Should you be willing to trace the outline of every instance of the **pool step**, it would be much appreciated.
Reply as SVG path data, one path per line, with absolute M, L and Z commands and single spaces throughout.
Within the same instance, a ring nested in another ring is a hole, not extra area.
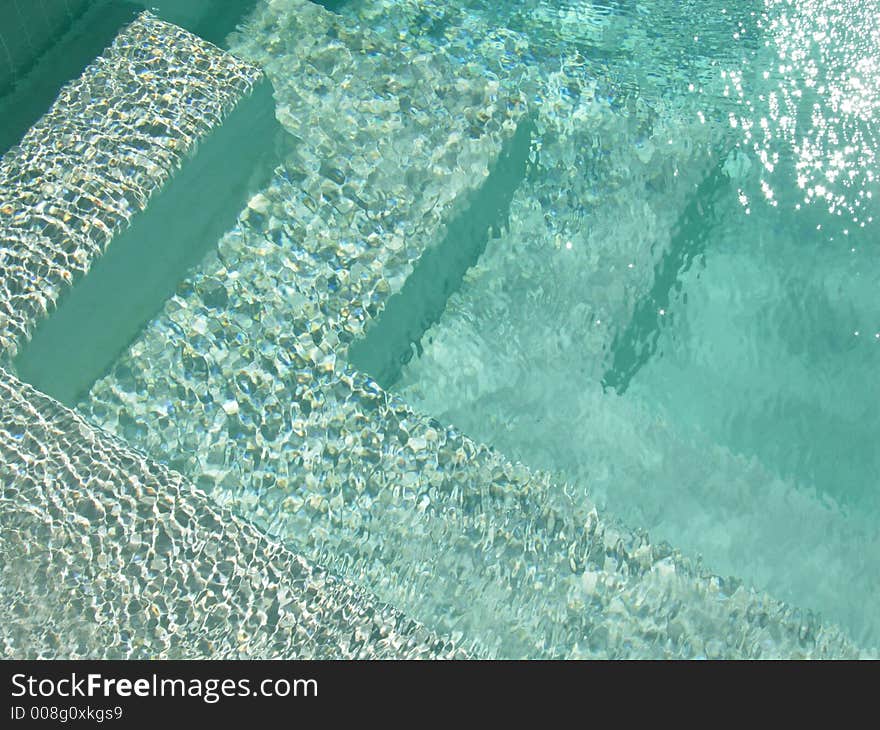
M 371 27 L 378 27 L 385 38 L 401 38 L 413 46 L 442 33 L 443 42 L 458 53 L 494 70 L 522 63 L 538 71 L 525 80 L 536 121 L 530 172 L 506 208 L 504 236 L 488 247 L 495 260 L 481 267 L 485 240 L 480 247 L 476 268 L 467 275 L 491 291 L 473 325 L 493 330 L 504 329 L 506 312 L 554 305 L 553 295 L 543 296 L 541 285 L 568 286 L 575 271 L 579 278 L 570 291 L 573 312 L 558 311 L 559 319 L 569 320 L 576 337 L 590 341 L 591 361 L 583 364 L 581 375 L 611 378 L 624 368 L 633 368 L 629 354 L 636 336 L 656 336 L 657 326 L 643 335 L 662 300 L 676 284 L 678 260 L 693 256 L 696 245 L 686 228 L 698 205 L 694 198 L 708 187 L 724 185 L 716 180 L 729 141 L 716 125 L 700 123 L 693 100 L 672 101 L 647 78 L 641 87 L 632 88 L 632 46 L 627 46 L 616 60 L 597 58 L 594 44 L 587 55 L 582 42 L 586 36 L 619 35 L 624 24 L 628 33 L 642 29 L 640 25 L 587 2 L 570 5 L 575 16 L 555 16 L 558 27 L 541 25 L 540 34 L 533 27 L 548 20 L 545 7 L 533 2 L 518 10 L 481 2 L 467 10 L 432 0 L 394 3 L 369 0 L 345 7 L 343 13 Z M 395 296 L 351 351 L 350 361 L 387 387 L 397 380 L 402 365 L 431 344 L 421 341 L 426 327 L 437 321 L 410 304 L 415 298 Z M 431 299 L 444 282 L 415 278 L 425 266 L 420 266 L 406 284 Z M 481 275 L 481 269 L 496 267 L 505 255 L 504 271 L 495 277 Z M 661 11 L 666 24 L 681 11 L 673 2 Z M 533 341 L 516 346 L 542 347 L 538 331 Z M 469 237 L 458 234 L 456 243 L 461 248 Z M 520 32 L 503 31 L 506 24 Z
M 54 6 L 52 14 L 57 17 L 60 4 L 62 13 L 69 19 L 58 30 L 63 31 L 44 47 L 31 65 L 17 70 L 13 85 L 4 89 L 0 82 L 0 116 L 3 120 L 0 130 L 0 154 L 3 154 L 20 141 L 29 128 L 49 110 L 63 86 L 79 77 L 83 71 L 113 40 L 122 28 L 134 20 L 142 9 L 124 0 L 78 0 L 65 9 L 65 0 L 49 0 L 49 4 Z M 4 30 L 14 28 L 14 23 L 8 26 L 4 18 L 0 25 Z M 28 3 L 36 12 L 40 12 L 39 3 Z M 0 30 L 0 44 L 8 40 Z M 9 9 L 15 16 L 15 8 Z
M 813 491 L 810 484 L 796 484 L 683 428 L 678 434 L 665 411 L 603 395 L 597 383 L 624 387 L 647 359 L 687 267 L 705 249 L 707 224 L 739 205 L 727 175 L 726 140 L 701 123 L 694 109 L 667 107 L 653 99 L 649 108 L 619 109 L 590 94 L 591 64 L 573 65 L 557 76 L 549 72 L 541 97 L 541 149 L 535 169 L 516 194 L 511 205 L 509 231 L 489 245 L 448 304 L 442 321 L 423 335 L 419 355 L 406 365 L 398 389 L 405 402 L 533 467 L 554 470 L 560 481 L 572 480 L 614 514 L 693 555 L 704 554 L 707 569 L 736 576 L 793 604 L 821 611 L 826 620 L 839 623 L 866 645 L 877 645 L 880 625 L 858 597 L 880 598 L 872 577 L 878 540 L 876 527 Z M 552 93 L 561 78 L 564 87 L 578 78 L 585 103 L 558 104 Z M 655 381 L 658 389 L 677 381 L 668 378 Z M 688 378 L 681 377 L 681 394 L 688 392 Z M 641 116 L 650 135 L 636 126 Z M 608 154 L 589 156 L 594 147 Z
M 671 420 L 662 408 L 653 409 L 635 393 L 630 404 L 594 387 L 600 382 L 625 391 L 633 375 L 649 360 L 663 324 L 682 310 L 675 297 L 688 267 L 704 250 L 713 224 L 739 206 L 727 172 L 737 161 L 722 154 L 732 142 L 701 124 L 694 108 L 666 107 L 661 103 L 617 109 L 588 94 L 594 64 L 586 63 L 547 74 L 539 125 L 545 133 L 536 168 L 512 201 L 509 231 L 489 244 L 459 293 L 452 297 L 440 325 L 428 330 L 397 386 L 405 402 L 532 466 L 551 469 L 585 488 L 612 513 L 693 555 L 703 554 L 709 569 L 735 575 L 795 605 L 816 609 L 868 645 L 878 645 L 880 622 L 862 603 L 880 600 L 875 580 L 878 531 L 870 521 L 818 494 L 808 480 L 781 479 L 771 463 L 757 464 Z M 667 361 L 665 373 L 654 380 L 658 393 L 676 383 L 684 404 L 693 385 Z M 559 103 L 552 90 L 579 80 L 580 94 L 592 103 Z M 364 15 L 415 35 L 418 28 L 396 14 Z M 607 152 L 604 159 L 584 153 L 595 147 Z M 633 123 L 643 118 L 648 135 Z
M 464 657 L 466 651 L 434 635 L 363 590 L 296 555 L 211 500 L 180 476 L 85 422 L 83 418 L 0 369 L 0 585 L 0 657 L 17 659 L 136 658 L 298 658 L 355 659 Z
M 267 181 L 277 161 L 276 137 L 282 133 L 275 119 L 272 85 L 264 78 L 230 111 L 219 126 L 207 132 L 173 177 L 151 197 L 146 209 L 133 217 L 130 225 L 115 235 L 109 248 L 93 262 L 88 273 L 60 298 L 58 308 L 36 327 L 30 340 L 14 360 L 14 369 L 22 379 L 71 407 L 112 364 L 130 343 L 137 332 L 159 312 L 191 268 L 199 264 L 207 252 L 216 248 L 218 238 L 233 225 L 244 202 Z
M 312 560 L 322 561 L 441 634 L 461 632 L 496 656 L 662 657 L 667 656 L 858 656 L 859 650 L 839 630 L 757 592 L 705 572 L 675 551 L 598 514 L 589 501 L 426 417 L 343 363 L 349 345 L 402 285 L 423 252 L 443 239 L 447 226 L 476 190 L 526 110 L 514 90 L 524 79 L 503 74 L 508 61 L 523 50 L 513 35 L 482 63 L 466 62 L 440 39 L 407 43 L 365 30 L 299 0 L 264 5 L 232 48 L 265 65 L 278 91 L 279 119 L 299 139 L 285 166 L 265 191 L 252 198 L 237 227 L 222 239 L 216 257 L 209 257 L 80 406 L 90 419 L 186 474 L 218 500 Z
M 400 377 L 401 369 L 422 347 L 420 342 L 425 332 L 441 318 L 450 297 L 459 289 L 468 270 L 477 263 L 490 237 L 497 237 L 509 223 L 511 202 L 527 171 L 534 124 L 529 117 L 520 122 L 516 132 L 505 145 L 492 167 L 486 180 L 470 199 L 469 205 L 448 222 L 443 240 L 426 250 L 419 258 L 401 291 L 389 298 L 380 316 L 368 329 L 364 337 L 354 341 L 349 349 L 348 360 L 353 367 L 371 376 L 385 389 L 391 388 Z
M 0 534 L 3 656 L 16 658 L 291 657 L 359 658 L 464 656 L 467 652 L 436 636 L 363 590 L 298 557 L 235 516 L 219 508 L 183 478 L 87 423 L 78 415 L 0 367 Z M 179 211 L 181 201 L 194 206 L 193 193 L 207 196 L 201 207 L 228 200 L 224 190 L 205 191 L 203 176 L 213 174 L 202 162 L 207 148 L 219 144 L 228 162 L 236 146 L 253 153 L 246 137 L 266 132 L 250 115 L 234 119 L 253 97 L 270 94 L 259 70 L 146 13 L 124 31 L 109 50 L 64 91 L 52 109 L 0 163 L 2 259 L 3 355 L 9 361 L 59 299 L 67 317 L 85 292 L 93 307 L 126 308 L 126 298 L 105 298 L 106 288 L 150 288 L 157 282 L 148 269 L 164 256 L 178 255 L 161 237 L 192 233 L 192 222 Z M 63 350 L 54 352 L 54 367 L 78 369 L 83 363 Z M 122 277 L 117 248 L 140 264 Z M 185 168 L 159 196 L 153 195 L 183 163 Z M 68 347 L 86 351 L 78 336 Z M 199 142 L 195 163 L 188 157 Z M 217 125 L 220 131 L 201 141 Z
M 0 295 L 0 356 L 8 362 L 33 333 L 36 323 L 52 310 L 65 290 L 91 268 L 92 262 L 104 252 L 115 234 L 124 228 L 185 160 L 197 141 L 223 120 L 241 98 L 249 93 L 262 74 L 256 66 L 240 61 L 176 27 L 143 13 L 117 37 L 111 47 L 75 81 L 65 87 L 48 113 L 0 161 L 0 265 L 4 271 Z
M 607 367 L 601 380 L 604 389 L 613 389 L 619 396 L 624 394 L 639 371 L 655 357 L 662 328 L 671 318 L 666 315 L 671 314 L 683 277 L 700 257 L 704 255 L 713 237 L 717 236 L 720 214 L 715 209 L 729 199 L 731 188 L 730 180 L 724 170 L 724 158 L 717 160 L 714 168 L 706 175 L 674 224 L 670 242 L 663 255 L 654 267 L 651 289 L 634 303 L 630 322 L 616 331 L 611 344 Z

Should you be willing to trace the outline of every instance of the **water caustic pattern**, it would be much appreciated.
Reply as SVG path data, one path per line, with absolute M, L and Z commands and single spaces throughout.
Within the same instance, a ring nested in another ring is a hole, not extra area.
M 260 76 L 259 69 L 218 53 L 217 49 L 176 27 L 144 14 L 127 28 L 81 78 L 65 87 L 53 107 L 0 162 L 0 220 L 3 248 L 0 257 L 3 286 L 0 290 L 0 355 L 11 358 L 30 333 L 35 320 L 53 309 L 63 289 L 90 269 L 91 261 L 102 253 L 115 232 L 124 227 L 136 213 L 146 207 L 149 197 L 181 164 L 199 136 L 221 123 L 240 96 L 249 91 Z
M 0 370 L 0 391 L 5 405 L 0 440 L 3 529 L 0 539 L 0 586 L 2 626 L 0 652 L 4 657 L 55 658 L 284 658 L 454 658 L 468 655 L 460 648 L 439 638 L 361 589 L 294 554 L 226 510 L 219 508 L 178 474 L 156 464 L 118 440 L 89 426 L 81 417 Z
M 495 3 L 357 2 L 332 13 L 303 0 L 263 1 L 230 44 L 235 53 L 264 67 L 276 90 L 278 119 L 287 130 L 283 163 L 269 186 L 253 197 L 235 226 L 78 407 L 89 420 L 184 474 L 222 504 L 277 538 L 298 554 L 353 581 L 429 629 L 489 657 L 856 656 L 861 652 L 839 629 L 750 587 L 789 588 L 755 574 L 754 564 L 803 576 L 801 554 L 784 568 L 770 535 L 744 527 L 730 536 L 746 581 L 720 578 L 677 550 L 622 525 L 594 503 L 613 505 L 636 526 L 684 525 L 664 537 L 697 553 L 734 512 L 746 523 L 769 495 L 789 523 L 825 519 L 829 570 L 842 582 L 865 568 L 864 554 L 840 567 L 833 561 L 871 543 L 831 506 L 697 430 L 699 438 L 661 411 L 658 400 L 630 394 L 653 365 L 669 332 L 660 314 L 629 330 L 657 341 L 653 356 L 620 365 L 631 376 L 622 396 L 601 384 L 614 369 L 613 351 L 653 296 L 680 305 L 688 266 L 715 240 L 696 225 L 703 215 L 721 221 L 728 208 L 745 215 L 734 192 L 759 168 L 728 115 L 743 113 L 722 72 L 745 67 L 763 53 L 757 34 L 735 40 L 762 10 L 733 13 L 711 3 Z M 354 340 L 369 348 L 370 326 L 428 248 L 439 244 L 487 181 L 512 193 L 502 226 L 424 336 L 400 357 L 406 364 L 391 393 L 345 362 Z M 867 613 L 845 617 L 817 590 L 791 594 L 859 630 L 870 623 Z M 494 164 L 525 131 L 530 145 L 527 168 Z M 536 465 L 562 475 L 556 480 L 528 469 Z

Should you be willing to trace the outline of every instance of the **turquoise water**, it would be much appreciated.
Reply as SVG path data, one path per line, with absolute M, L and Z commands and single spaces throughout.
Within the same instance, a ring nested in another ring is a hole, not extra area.
M 705 568 L 820 614 L 865 646 L 880 644 L 880 515 L 875 372 L 880 359 L 880 256 L 873 231 L 879 4 L 852 0 L 430 2 L 381 0 L 323 3 L 333 16 L 297 0 L 263 0 L 223 45 L 264 67 L 274 90 L 278 167 L 228 230 L 201 261 L 161 277 L 173 294 L 149 323 L 113 336 L 122 353 L 84 395 L 81 382 L 64 392 L 90 420 L 167 464 L 295 550 L 357 582 L 440 633 L 467 636 L 497 656 L 711 655 L 707 645 L 661 646 L 626 636 L 627 621 L 609 608 L 618 593 L 640 608 L 642 586 L 623 588 L 610 536 L 595 566 L 583 543 L 598 510 L 702 560 Z M 245 161 L 210 181 L 231 193 L 253 166 Z M 698 636 L 703 619 L 696 608 L 680 622 Z M 676 569 L 664 561 L 649 580 L 666 580 Z M 90 325 L 57 318 L 66 333 Z M 530 476 L 520 465 L 551 474 L 548 482 Z M 49 335 L 46 352 L 68 346 Z M 681 582 L 683 614 L 691 598 Z
M 877 5 L 851 2 L 681 3 L 577 3 L 489 4 L 475 10 L 539 39 L 538 65 L 572 53 L 584 56 L 584 78 L 609 79 L 609 99 L 583 97 L 561 113 L 545 109 L 544 153 L 512 203 L 509 224 L 472 269 L 438 321 L 427 330 L 395 386 L 409 401 L 507 453 L 579 486 L 630 523 L 704 557 L 708 566 L 830 615 L 861 636 L 876 637 L 875 563 L 863 551 L 874 544 L 878 519 L 877 385 L 874 375 L 880 362 L 880 307 L 875 296 L 880 268 L 874 222 Z M 566 113 L 594 114 L 581 128 L 560 133 Z M 646 119 L 633 130 L 633 111 Z

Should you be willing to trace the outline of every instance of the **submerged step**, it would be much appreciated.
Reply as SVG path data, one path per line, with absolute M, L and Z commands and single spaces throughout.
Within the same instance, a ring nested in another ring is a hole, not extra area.
M 718 237 L 722 217 L 744 183 L 748 152 L 736 149 L 732 158 L 714 152 L 701 163 L 682 163 L 700 145 L 709 151 L 735 147 L 738 135 L 707 136 L 707 129 L 718 110 L 717 127 L 726 128 L 727 91 L 719 81 L 718 61 L 741 67 L 740 52 L 754 53 L 762 34 L 752 34 L 741 48 L 702 42 L 685 59 L 638 35 L 683 12 L 679 3 L 653 3 L 650 23 L 633 23 L 624 30 L 640 59 L 604 88 L 617 115 L 615 129 L 609 132 L 596 114 L 599 104 L 579 106 L 575 98 L 590 96 L 590 74 L 620 69 L 591 50 L 570 71 L 553 54 L 580 46 L 570 32 L 601 36 L 616 24 L 613 18 L 567 27 L 556 18 L 540 34 L 535 32 L 534 16 L 524 9 L 520 19 L 530 40 L 542 45 L 529 64 L 544 65 L 552 82 L 538 92 L 543 156 L 563 163 L 546 175 L 546 185 L 526 186 L 524 199 L 513 201 L 512 225 L 517 234 L 491 244 L 462 289 L 450 299 L 443 318 L 447 319 L 423 337 L 417 355 L 405 367 L 399 390 L 407 402 L 524 462 L 561 473 L 584 486 L 630 523 L 646 527 L 693 554 L 704 553 L 708 566 L 746 578 L 795 604 L 820 609 L 828 620 L 839 621 L 860 640 L 876 645 L 879 626 L 862 597 L 878 595 L 871 579 L 878 531 L 870 519 L 817 495 L 810 479 L 780 479 L 772 460 L 762 467 L 684 428 L 677 435 L 670 424 L 670 412 L 607 399 L 594 391 L 600 378 L 610 392 L 626 392 L 633 375 L 650 362 L 662 330 L 670 333 L 670 302 L 675 305 L 688 269 L 704 252 L 710 237 Z M 350 9 L 365 20 L 412 39 L 437 28 L 480 52 L 480 16 L 493 17 L 502 26 L 507 6 L 487 6 L 465 14 L 460 8 L 433 2 L 382 3 L 368 0 Z M 619 81 L 634 69 L 678 66 L 672 74 L 658 73 L 666 96 L 681 104 L 664 107 L 652 95 L 654 80 L 633 87 Z M 685 376 L 669 364 L 655 383 L 659 393 L 676 385 L 684 403 L 693 391 Z M 597 146 L 613 159 L 594 188 L 582 183 L 593 171 L 583 161 Z M 651 167 L 668 175 L 692 175 L 692 184 L 630 174 L 651 160 Z M 645 105 L 656 108 L 661 124 L 650 118 L 629 140 L 624 131 L 642 116 Z M 629 200 L 607 201 L 610 186 L 630 177 Z M 669 95 L 682 61 L 697 64 L 677 79 L 683 94 Z M 576 130 L 569 143 L 548 150 L 547 139 Z M 761 451 L 788 450 L 788 445 L 767 438 Z M 747 233 L 737 247 L 744 252 L 755 242 Z M 726 365 L 737 371 L 738 356 L 728 352 Z M 847 461 L 852 451 L 838 447 L 838 459 Z M 782 401 L 789 413 L 802 404 Z M 722 17 L 715 28 L 728 36 Z M 539 208 L 548 222 L 535 220 Z
M 534 124 L 530 117 L 522 120 L 515 134 L 509 139 L 480 188 L 471 195 L 467 205 L 448 222 L 442 241 L 425 251 L 419 259 L 400 292 L 389 298 L 379 318 L 371 324 L 364 337 L 354 342 L 349 349 L 348 360 L 353 367 L 372 376 L 384 388 L 392 387 L 400 376 L 401 367 L 421 348 L 420 341 L 425 331 L 439 320 L 450 296 L 457 291 L 467 270 L 475 264 L 484 250 L 490 236 L 498 236 L 507 224 L 511 199 L 526 173 Z
M 635 303 L 629 323 L 616 332 L 610 347 L 610 361 L 602 379 L 603 387 L 612 389 L 620 395 L 625 393 L 635 375 L 655 354 L 662 327 L 671 318 L 670 305 L 682 285 L 682 277 L 705 251 L 708 243 L 716 232 L 717 216 L 715 209 L 722 195 L 731 189 L 730 180 L 724 169 L 723 158 L 709 173 L 701 183 L 675 223 L 670 242 L 655 266 L 650 290 Z
M 12 363 L 19 377 L 66 404 L 73 405 L 112 364 L 146 322 L 158 313 L 190 269 L 215 247 L 220 236 L 233 225 L 246 200 L 268 180 L 275 165 L 276 138 L 280 131 L 275 118 L 271 84 L 264 79 L 244 98 L 216 129 L 207 132 L 168 183 L 149 200 L 146 210 L 133 217 L 131 225 L 116 235 L 105 253 L 94 262 L 86 276 L 60 297 L 56 308 L 38 327 Z
M 249 92 L 260 75 L 260 70 L 145 12 L 119 35 L 110 48 L 75 81 L 65 87 L 48 113 L 0 161 L 0 262 L 4 276 L 0 285 L 0 357 L 12 358 L 40 320 L 52 309 L 63 291 L 89 269 L 113 238 L 183 162 L 196 141 L 221 122 L 241 97 Z
M 181 477 L 86 423 L 83 418 L 0 369 L 0 525 L 0 617 L 0 641 L 5 659 L 289 658 L 362 659 L 464 657 L 466 652 L 447 639 L 442 639 L 361 589 L 296 555 L 211 500 Z
M 693 349 L 691 369 L 682 371 L 682 360 L 659 367 L 650 358 L 661 331 L 677 337 L 672 327 L 660 329 L 692 263 L 720 233 L 720 220 L 736 210 L 744 219 L 736 237 L 725 245 L 745 257 L 758 242 L 754 207 L 749 219 L 737 198 L 737 187 L 759 191 L 758 181 L 747 181 L 748 153 L 721 159 L 715 150 L 729 149 L 736 139 L 712 137 L 694 109 L 668 108 L 648 123 L 649 135 L 633 125 L 638 110 L 613 108 L 616 124 L 606 124 L 599 99 L 564 116 L 544 98 L 553 131 L 574 129 L 570 139 L 554 145 L 539 137 L 542 160 L 551 161 L 537 185 L 530 180 L 512 201 L 511 232 L 489 246 L 436 325 L 422 338 L 423 350 L 406 365 L 396 389 L 407 403 L 530 466 L 548 470 L 573 483 L 615 515 L 705 560 L 708 569 L 735 576 L 792 604 L 820 611 L 827 621 L 839 622 L 859 643 L 877 645 L 880 628 L 876 613 L 865 609 L 880 599 L 873 575 L 878 571 L 876 511 L 853 509 L 825 496 L 812 479 L 777 471 L 778 461 L 755 462 L 751 455 L 793 449 L 778 437 L 802 427 L 804 416 L 824 419 L 826 434 L 838 423 L 863 438 L 837 447 L 838 459 L 873 465 L 876 459 L 855 454 L 870 441 L 873 412 L 861 420 L 861 433 L 846 421 L 843 407 L 810 410 L 798 401 L 811 384 L 806 372 L 790 366 L 803 351 L 801 323 L 756 318 L 739 321 L 739 340 L 706 337 L 710 350 Z M 776 400 L 763 401 L 789 416 L 787 423 L 765 431 L 760 449 L 736 450 L 735 439 L 713 441 L 706 432 L 723 430 L 709 418 L 701 423 L 688 412 L 695 392 L 717 422 L 731 412 L 738 417 L 723 425 L 733 432 L 764 414 L 730 405 L 732 377 L 695 379 L 702 368 L 730 369 L 742 381 L 740 364 L 752 356 L 753 340 L 741 336 L 760 322 L 768 329 L 761 337 L 791 345 L 787 372 L 801 380 L 795 398 L 782 377 L 767 377 L 756 390 L 772 388 Z M 719 311 L 743 312 L 737 300 L 751 291 L 726 281 L 703 293 Z M 647 364 L 656 390 L 652 399 L 628 389 L 631 377 Z M 876 316 L 865 317 L 862 326 L 839 330 L 837 342 L 862 338 Z M 856 285 L 842 277 L 822 285 L 833 301 Z M 611 160 L 592 187 L 590 162 L 602 164 L 603 155 L 585 155 L 592 147 Z M 756 296 L 751 312 L 765 314 L 771 302 Z M 847 275 L 866 279 L 871 268 L 852 265 Z M 849 249 L 843 243 L 826 256 L 842 260 Z M 678 413 L 668 407 L 670 389 L 679 397 Z M 839 380 L 856 371 L 851 357 L 848 369 L 835 372 Z M 789 261 L 780 279 L 797 270 Z M 803 293 L 799 279 L 793 279 L 791 290 Z M 858 395 L 848 411 L 858 414 Z M 815 267 L 815 256 L 804 263 L 804 269 Z M 728 326 L 718 317 L 713 328 Z M 823 305 L 823 320 L 833 310 Z

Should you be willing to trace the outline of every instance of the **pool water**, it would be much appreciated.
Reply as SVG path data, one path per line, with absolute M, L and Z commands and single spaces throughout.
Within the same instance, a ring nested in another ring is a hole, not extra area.
M 877 38 L 876 6 L 870 3 L 766 3 L 734 18 L 724 3 L 699 3 L 700 12 L 659 23 L 672 8 L 661 3 L 599 5 L 537 3 L 532 16 L 517 5 L 507 11 L 554 48 L 590 48 L 590 28 L 582 21 L 592 12 L 599 38 L 613 37 L 619 57 L 603 59 L 603 71 L 630 81 L 632 98 L 667 115 L 651 131 L 626 135 L 631 121 L 626 104 L 600 112 L 566 141 L 544 136 L 548 164 L 541 158 L 511 206 L 509 226 L 475 265 L 437 323 L 426 331 L 395 387 L 408 401 L 512 456 L 579 486 L 628 522 L 703 557 L 710 567 L 832 616 L 858 635 L 876 640 L 876 560 L 864 552 L 876 546 L 878 512 L 877 387 L 873 374 L 880 363 L 880 306 L 876 299 L 880 262 L 873 222 L 873 112 L 877 99 L 870 51 Z M 679 62 L 693 74 L 688 85 L 673 83 Z M 663 32 L 662 48 L 632 42 Z
M 631 566 L 615 552 L 626 540 L 612 528 L 598 549 L 591 541 L 600 514 L 675 547 L 709 570 L 821 615 L 865 647 L 880 645 L 880 504 L 875 371 L 880 363 L 880 255 L 874 235 L 875 142 L 880 14 L 877 0 L 519 0 L 355 0 L 311 5 L 298 0 L 261 0 L 222 45 L 264 68 L 272 87 L 279 130 L 270 182 L 252 192 L 238 220 L 198 263 L 162 277 L 173 293 L 150 321 L 116 337 L 119 356 L 89 388 L 69 386 L 70 397 L 88 419 L 174 469 L 303 556 L 342 574 L 442 635 L 465 636 L 491 655 L 520 657 L 724 655 L 718 640 L 700 644 L 700 628 L 743 597 L 736 581 L 720 581 L 717 602 L 707 610 L 676 571 L 672 548 L 651 568 Z M 643 605 L 659 594 L 675 603 L 673 640 L 659 630 L 634 637 Z M 224 170 L 240 186 L 253 163 Z

